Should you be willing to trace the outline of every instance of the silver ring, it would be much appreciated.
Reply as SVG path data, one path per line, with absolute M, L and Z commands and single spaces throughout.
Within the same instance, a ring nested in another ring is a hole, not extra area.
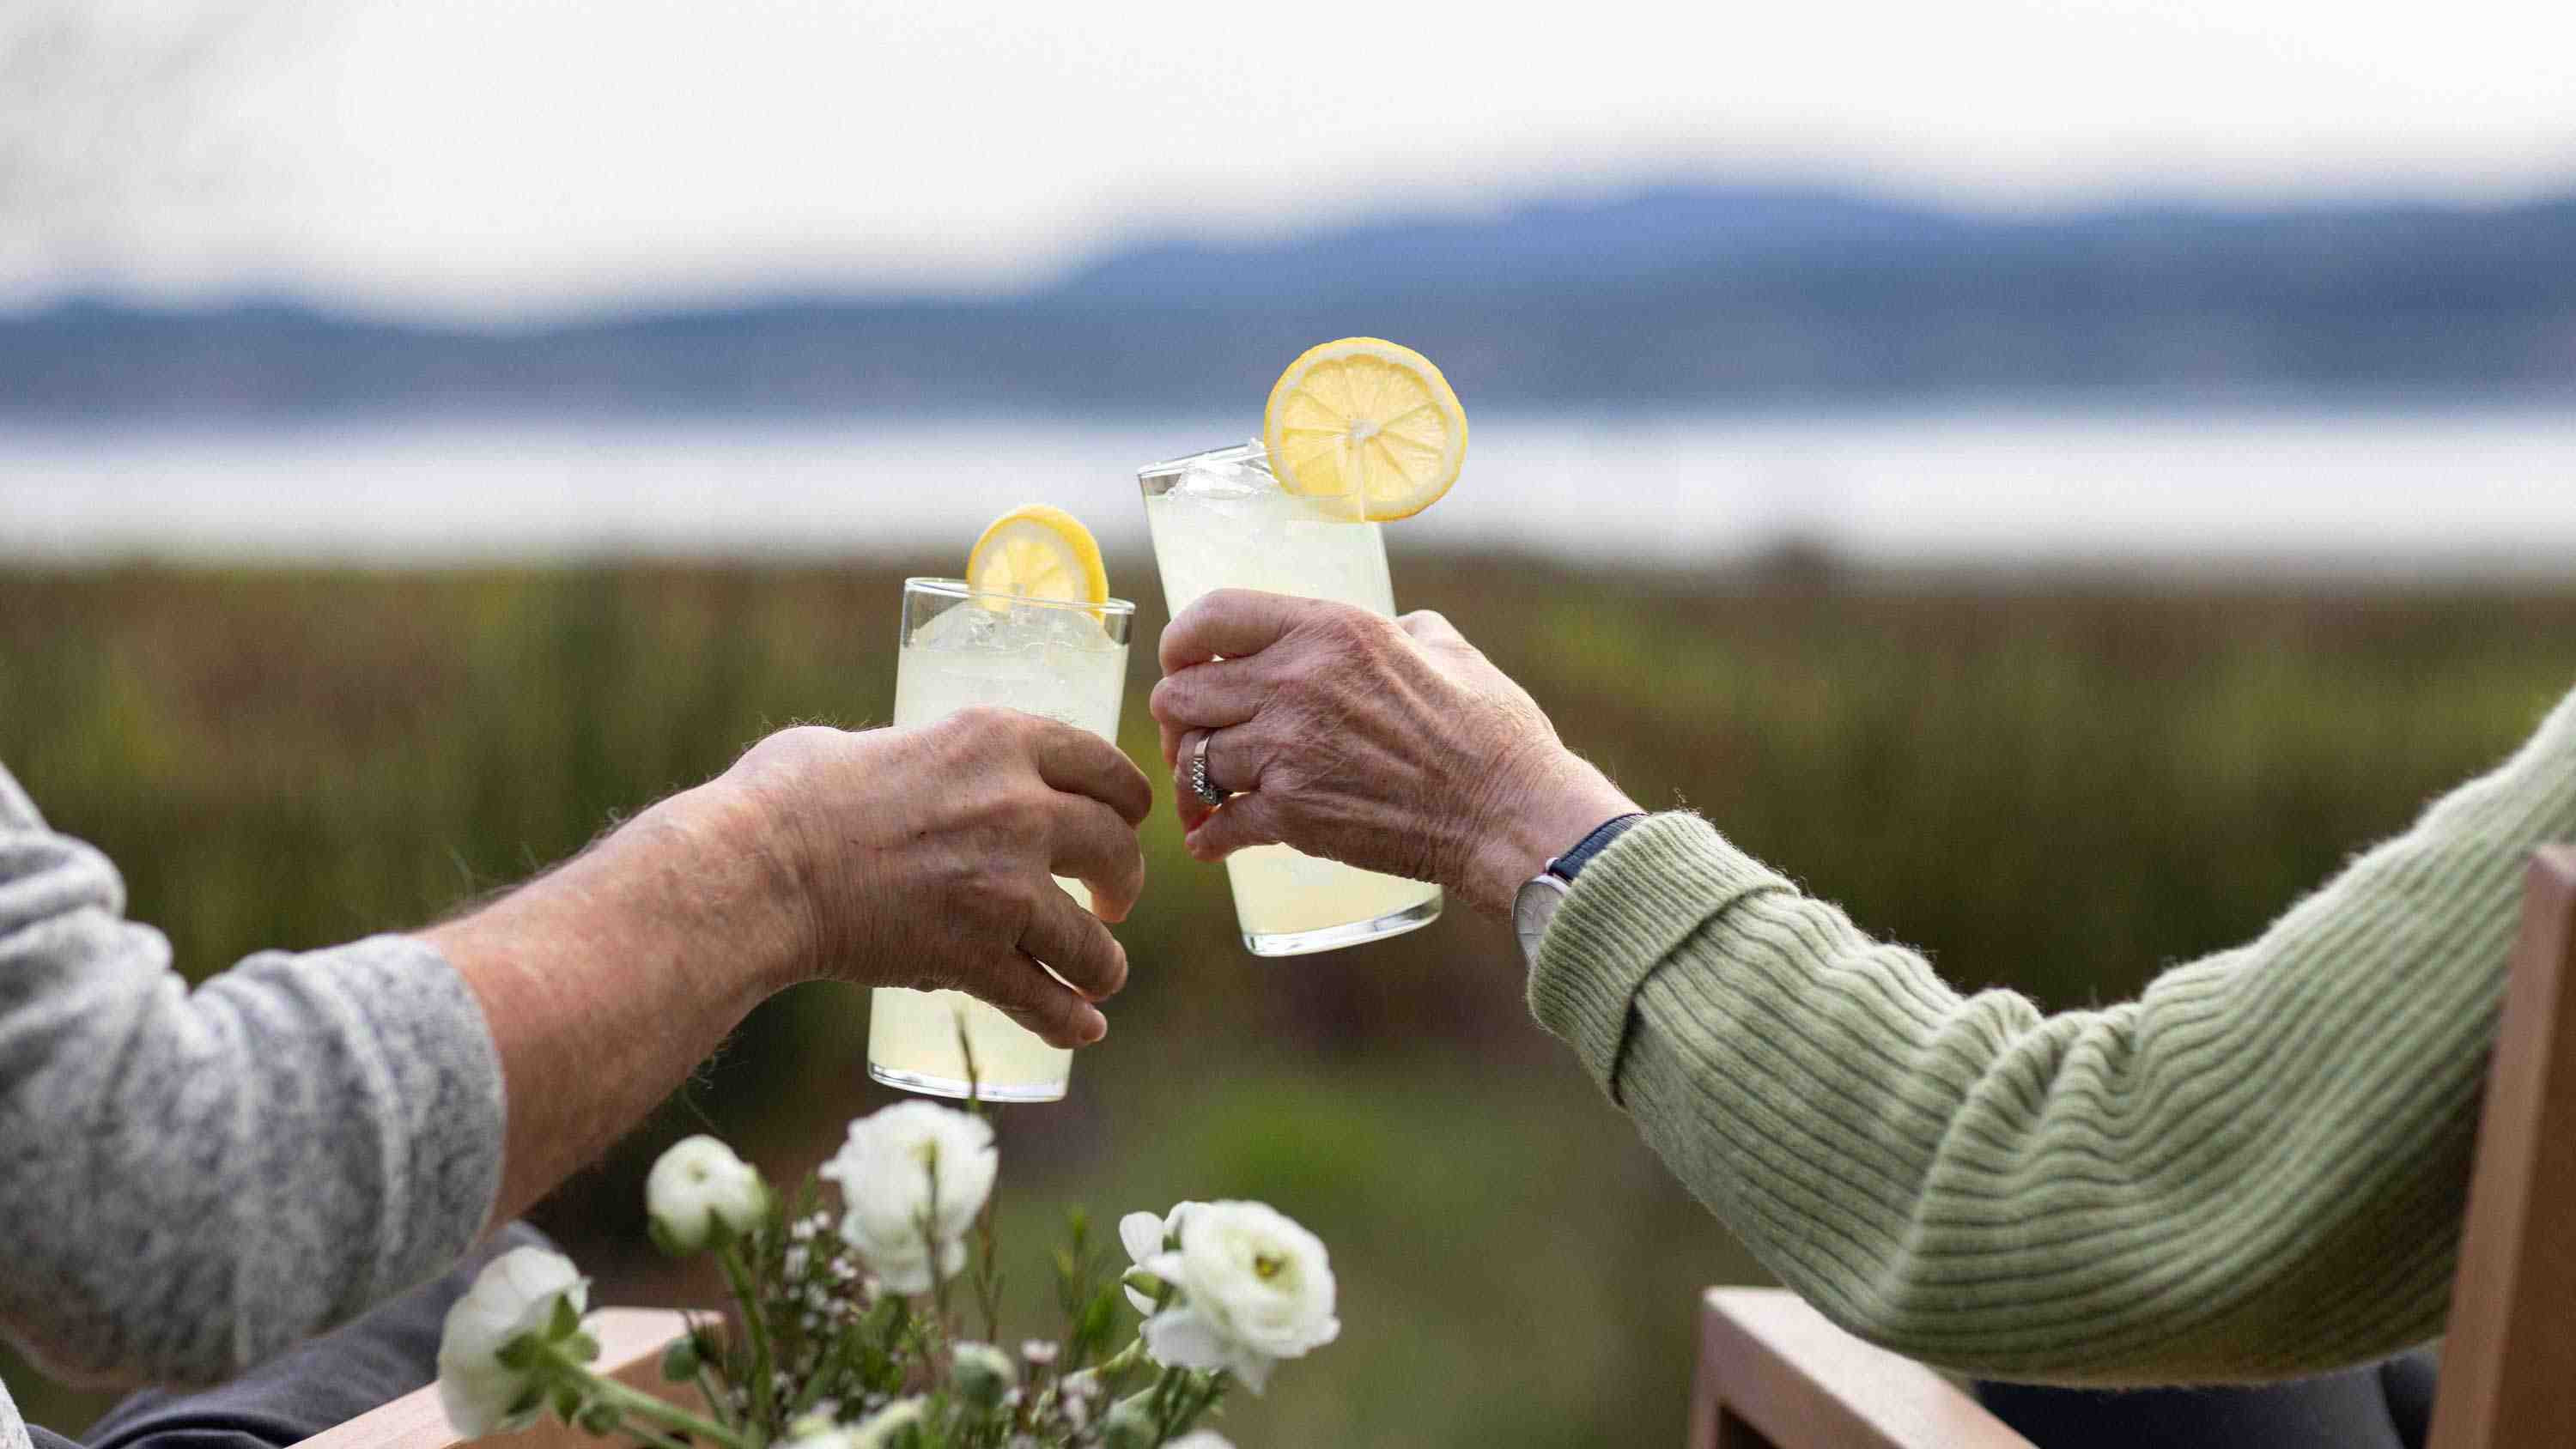
M 1213 732 L 1202 732 L 1193 750 L 1189 771 L 1189 782 L 1194 794 L 1205 804 L 1212 807 L 1222 805 L 1227 798 L 1226 793 L 1216 787 L 1210 776 L 1207 755 Z

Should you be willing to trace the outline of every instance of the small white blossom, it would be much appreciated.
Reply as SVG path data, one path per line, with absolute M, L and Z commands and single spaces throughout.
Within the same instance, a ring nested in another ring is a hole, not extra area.
M 849 1449 L 884 1449 L 905 1429 L 923 1423 L 926 1400 L 915 1397 L 896 1401 L 879 1410 L 857 1426 L 852 1433 Z
M 651 1169 L 645 1186 L 648 1213 L 660 1243 L 674 1253 L 693 1253 L 709 1243 L 752 1231 L 766 1217 L 770 1206 L 769 1192 L 757 1169 L 742 1161 L 724 1142 L 701 1133 L 684 1139 L 666 1150 Z
M 1162 1449 L 1234 1449 L 1232 1443 L 1212 1429 L 1199 1429 L 1178 1438 L 1166 1441 Z
M 832 1415 L 818 1404 L 814 1410 L 800 1417 L 789 1426 L 788 1437 L 782 1442 L 786 1449 L 853 1449 L 853 1435 L 851 1430 L 834 1422 Z
M 1337 1337 L 1340 1325 L 1334 1315 L 1336 1286 L 1324 1246 L 1312 1233 L 1263 1203 L 1219 1202 L 1195 1206 L 1179 1224 L 1179 1246 L 1141 1265 L 1145 1271 L 1180 1291 L 1142 1326 L 1148 1354 L 1165 1366 L 1230 1370 L 1257 1395 L 1276 1361 L 1299 1357 Z
M 1100 1395 L 1102 1387 L 1095 1369 L 1084 1369 L 1065 1376 L 1059 1382 L 1058 1388 L 1060 1409 L 1068 1423 L 1077 1430 L 1086 1428 L 1091 1416 L 1091 1401 Z
M 1021 1347 L 1022 1358 L 1033 1366 L 1043 1367 L 1054 1363 L 1060 1352 L 1059 1345 L 1055 1341 L 1032 1339 L 1024 1341 Z
M 846 1207 L 840 1233 L 891 1291 L 909 1295 L 931 1291 L 937 1279 L 961 1270 L 966 1256 L 963 1239 L 991 1192 L 998 1167 L 990 1124 L 979 1117 L 926 1102 L 910 1101 L 889 1107 L 850 1123 L 847 1143 L 818 1173 L 840 1184 Z
M 453 1304 L 445 1317 L 437 1361 L 439 1397 L 449 1423 L 460 1436 L 470 1439 L 528 1426 L 539 1414 L 536 1406 L 511 1411 L 539 1383 L 531 1367 L 513 1368 L 500 1363 L 501 1350 L 524 1335 L 552 1338 L 561 1305 L 568 1304 L 575 1318 L 586 1308 L 588 1282 L 565 1256 L 534 1247 L 517 1247 L 484 1267 L 467 1293 Z

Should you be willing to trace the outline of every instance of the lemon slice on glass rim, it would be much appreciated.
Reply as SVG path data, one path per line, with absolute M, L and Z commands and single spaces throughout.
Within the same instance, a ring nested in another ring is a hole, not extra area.
M 974 543 L 967 563 L 965 581 L 973 590 L 1045 601 L 1098 604 L 1108 602 L 1109 588 L 1101 553 L 1090 531 L 1067 511 L 1049 504 L 1026 504 L 995 519 Z
M 1296 358 L 1275 384 L 1265 409 L 1264 441 L 1274 473 L 1289 492 L 1324 501 L 1328 509 L 1356 520 L 1389 521 L 1412 516 L 1439 499 L 1457 481 L 1469 433 L 1462 405 L 1440 370 L 1419 352 L 1381 339 L 1354 336 L 1318 345 Z

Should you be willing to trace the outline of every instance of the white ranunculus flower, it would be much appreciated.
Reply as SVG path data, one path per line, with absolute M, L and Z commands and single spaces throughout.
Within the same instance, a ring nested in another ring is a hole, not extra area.
M 978 1116 L 925 1102 L 908 1100 L 852 1122 L 843 1148 L 818 1173 L 840 1184 L 846 1208 L 840 1233 L 891 1291 L 907 1295 L 931 1291 L 936 1279 L 959 1272 L 966 1257 L 963 1239 L 991 1192 L 998 1168 L 991 1126 Z
M 926 1401 L 920 1397 L 912 1397 L 889 1404 L 856 1426 L 851 1435 L 850 1449 L 886 1449 L 903 1430 L 923 1423 Z
M 1164 1366 L 1230 1370 L 1257 1394 L 1276 1361 L 1298 1357 L 1336 1338 L 1340 1327 L 1334 1313 L 1336 1285 L 1323 1244 L 1313 1234 L 1267 1205 L 1251 1202 L 1218 1202 L 1195 1206 L 1179 1222 L 1179 1246 L 1142 1265 L 1147 1272 L 1180 1288 L 1177 1297 L 1142 1325 L 1148 1354 Z
M 495 1259 L 483 1269 L 468 1292 L 452 1305 L 445 1318 L 437 1361 L 439 1398 L 451 1427 L 463 1438 L 478 1438 L 496 1432 L 526 1428 L 538 1415 L 542 1406 L 520 1404 L 539 1383 L 532 1367 L 511 1368 L 500 1361 L 501 1350 L 523 1335 L 553 1338 L 560 1306 L 567 1303 L 575 1319 L 586 1307 L 588 1282 L 565 1256 L 534 1247 L 519 1247 Z
M 1203 1205 L 1193 1200 L 1176 1204 L 1164 1217 L 1159 1218 L 1148 1212 L 1131 1212 L 1120 1219 L 1119 1230 L 1122 1244 L 1136 1268 L 1141 1269 L 1151 1260 L 1178 1247 L 1180 1226 L 1187 1213 Z M 1123 1288 L 1127 1297 L 1140 1313 L 1151 1315 L 1156 1307 L 1151 1297 L 1130 1283 Z
M 723 1141 L 702 1133 L 684 1139 L 667 1149 L 653 1166 L 645 1184 L 648 1213 L 660 1243 L 674 1253 L 694 1253 L 709 1242 L 750 1232 L 766 1218 L 770 1205 L 768 1189 L 757 1169 L 740 1159 Z

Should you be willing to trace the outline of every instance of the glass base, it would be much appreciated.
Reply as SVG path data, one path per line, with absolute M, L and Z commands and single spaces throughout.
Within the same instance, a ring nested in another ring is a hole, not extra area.
M 1334 950 L 1400 935 L 1426 925 L 1439 917 L 1445 893 L 1435 894 L 1417 904 L 1364 921 L 1299 932 L 1275 933 L 1241 932 L 1241 938 L 1247 950 L 1258 957 L 1286 957 Z
M 975 1096 L 984 1101 L 999 1103 L 1038 1103 L 1060 1101 L 1067 1093 L 1070 1079 L 1049 1084 L 999 1085 L 984 1083 L 972 1089 L 965 1080 L 885 1068 L 870 1060 L 866 1068 L 869 1078 L 879 1083 L 914 1093 L 960 1099 Z

